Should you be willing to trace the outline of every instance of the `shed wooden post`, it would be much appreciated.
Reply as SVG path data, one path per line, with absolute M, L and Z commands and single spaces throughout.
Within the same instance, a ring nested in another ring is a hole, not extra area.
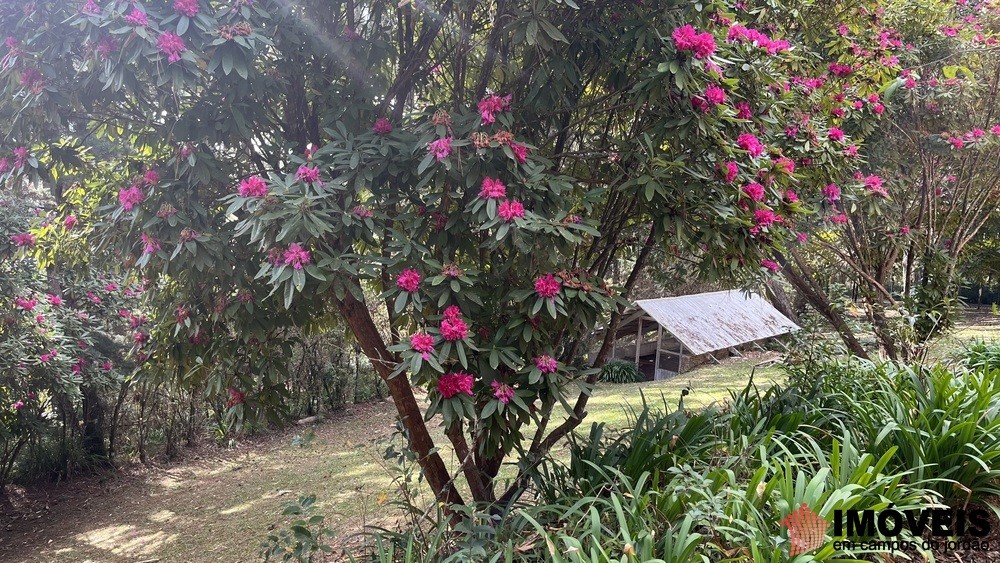
M 658 375 L 659 370 L 660 358 L 660 350 L 662 342 L 662 325 L 658 324 L 657 329 L 657 336 L 654 369 L 653 379 L 656 380 Z
M 639 363 L 642 332 L 642 317 L 640 316 L 638 320 L 637 327 L 638 325 L 637 332 L 635 350 L 635 363 L 638 367 Z

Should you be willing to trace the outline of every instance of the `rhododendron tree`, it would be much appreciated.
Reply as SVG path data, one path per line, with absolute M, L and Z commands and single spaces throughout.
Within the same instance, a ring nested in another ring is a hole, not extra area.
M 751 280 L 772 274 L 774 255 L 843 209 L 830 202 L 867 197 L 864 180 L 855 180 L 857 145 L 884 107 L 875 95 L 885 74 L 897 73 L 893 38 L 865 37 L 877 46 L 834 45 L 834 55 L 852 70 L 831 72 L 819 39 L 801 36 L 798 21 L 763 27 L 753 22 L 785 20 L 780 8 L 662 1 L 615 4 L 556 1 L 480 3 L 374 1 L 370 3 L 237 1 L 211 11 L 194 2 L 9 2 L 0 7 L 0 28 L 13 38 L 1 64 L 3 109 L 21 108 L 0 151 L 8 160 L 5 178 L 55 184 L 72 172 L 102 206 L 102 244 L 150 279 L 159 323 L 148 335 L 149 362 L 222 394 L 230 387 L 240 393 L 233 410 L 273 406 L 281 387 L 280 357 L 259 350 L 283 326 L 316 322 L 335 310 L 345 321 L 387 385 L 418 461 L 437 499 L 447 504 L 464 502 L 427 427 L 442 423 L 474 501 L 508 505 L 523 491 L 531 464 L 579 424 L 631 291 L 654 251 L 689 262 L 707 279 Z M 495 480 L 509 453 L 518 451 L 524 464 L 512 487 L 498 492 Z M 378 327 L 374 309 L 384 309 L 390 326 Z M 225 370 L 196 362 L 210 353 Z M 615 288 L 608 282 L 618 268 L 626 272 Z M 93 138 L 108 144 L 99 151 L 89 150 Z M 426 413 L 414 393 L 430 398 Z

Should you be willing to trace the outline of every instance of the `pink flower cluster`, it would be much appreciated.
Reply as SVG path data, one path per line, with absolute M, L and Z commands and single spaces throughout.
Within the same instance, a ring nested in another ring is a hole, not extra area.
M 828 134 L 829 138 L 834 141 L 843 141 L 845 136 L 844 131 L 839 128 L 835 127 L 830 127 Z
M 64 227 L 68 230 L 70 230 L 77 224 L 78 220 L 76 216 L 71 214 L 66 216 L 63 221 Z
M 491 382 L 491 387 L 495 398 L 504 404 L 508 404 L 515 394 L 514 389 L 509 385 L 496 380 Z
M 375 215 L 372 209 L 364 205 L 356 205 L 352 210 L 352 214 L 356 216 L 363 219 L 367 218 L 371 218 Z
M 673 31 L 672 36 L 675 46 L 680 51 L 689 51 L 694 53 L 694 58 L 699 59 L 704 59 L 712 55 L 716 51 L 716 46 L 714 36 L 708 32 L 699 33 L 694 27 L 689 24 L 678 28 Z
M 298 243 L 292 243 L 284 252 L 282 256 L 282 260 L 285 265 L 291 265 L 296 270 L 301 270 L 303 266 L 309 264 L 311 260 L 310 252 L 304 248 Z
M 417 270 L 411 268 L 407 268 L 397 276 L 396 281 L 397 287 L 409 293 L 414 293 L 418 291 L 422 278 L 420 274 Z
M 20 297 L 15 298 L 15 304 L 17 307 L 29 312 L 33 310 L 37 305 L 37 300 Z
M 173 6 L 175 11 L 179 14 L 189 17 L 193 17 L 199 13 L 199 4 L 198 0 L 174 0 Z
M 175 33 L 167 31 L 158 36 L 157 43 L 158 50 L 166 56 L 169 63 L 175 63 L 181 59 L 181 54 L 187 50 L 183 39 Z
M 537 295 L 542 298 L 553 298 L 559 294 L 561 290 L 561 282 L 555 278 L 553 274 L 549 273 L 539 277 L 534 282 L 534 289 Z
M 854 69 L 851 65 L 833 62 L 828 65 L 828 71 L 832 74 L 839 77 L 844 77 L 848 76 L 854 72 Z
M 129 25 L 137 27 L 144 27 L 148 25 L 148 19 L 146 14 L 138 9 L 133 7 L 131 11 L 124 19 Z
M 876 175 L 869 175 L 864 178 L 864 184 L 870 195 L 875 195 L 881 197 L 888 197 L 888 190 L 883 186 L 883 182 L 882 178 Z
M 453 305 L 447 308 L 444 312 L 444 317 L 441 323 L 440 331 L 443 338 L 447 341 L 455 342 L 465 339 L 468 335 L 468 326 L 462 318 L 461 310 L 457 306 Z
M 785 40 L 776 40 L 755 29 L 750 29 L 740 25 L 734 25 L 730 27 L 727 36 L 727 41 L 734 43 L 749 43 L 754 44 L 758 47 L 765 50 L 768 54 L 773 55 L 779 52 L 787 51 L 790 47 L 790 43 Z
M 19 234 L 10 235 L 10 239 L 13 244 L 18 247 L 33 247 L 37 243 L 36 239 L 34 235 L 30 233 L 19 233 Z
M 118 198 L 121 205 L 126 211 L 130 211 L 145 199 L 145 196 L 141 189 L 137 185 L 133 185 L 128 188 L 124 188 L 119 191 Z
M 764 147 L 757 137 L 750 133 L 742 133 L 737 138 L 737 145 L 742 149 L 747 151 L 754 158 L 758 157 L 764 152 Z
M 318 168 L 305 165 L 301 165 L 296 172 L 296 179 L 303 182 L 312 184 L 320 181 L 320 173 Z
M 268 193 L 268 188 L 265 180 L 261 177 L 256 175 L 242 180 L 238 188 L 238 194 L 242 197 L 265 197 Z
M 724 169 L 724 178 L 727 183 L 732 183 L 736 179 L 739 169 L 739 168 L 736 162 L 728 161 L 730 162 L 725 162 L 722 166 Z
M 388 119 L 384 117 L 379 117 L 376 121 L 372 129 L 375 134 L 380 135 L 386 135 L 390 134 L 393 130 L 392 124 Z
M 505 200 L 498 205 L 498 214 L 507 224 L 518 218 L 523 218 L 525 214 L 523 204 L 516 200 Z
M 761 184 L 755 182 L 745 185 L 742 189 L 743 193 L 753 201 L 759 202 L 764 200 L 765 190 Z
M 478 196 L 483 199 L 502 199 L 506 197 L 506 186 L 498 179 L 494 179 L 487 177 L 485 177 L 482 183 L 481 189 Z
M 490 95 L 479 102 L 477 107 L 481 117 L 483 125 L 488 125 L 495 122 L 495 114 L 505 111 L 509 108 L 511 101 L 511 95 L 504 96 Z
M 459 394 L 472 395 L 473 389 L 474 378 L 470 373 L 460 371 L 448 373 L 443 375 L 438 379 L 437 386 L 439 392 L 444 398 L 449 399 Z
M 158 252 L 161 248 L 159 241 L 145 233 L 142 233 L 140 238 L 143 245 L 143 254 L 152 254 Z
M 446 159 L 452 153 L 452 137 L 444 137 L 431 142 L 428 145 L 428 149 L 431 155 L 439 161 Z
M 533 362 L 542 374 L 546 374 L 555 373 L 558 369 L 558 361 L 547 354 L 534 358 Z
M 434 351 L 434 347 L 435 341 L 434 337 L 426 333 L 419 332 L 412 335 L 411 334 L 410 341 L 411 348 L 415 351 L 421 353 L 422 360 L 423 359 L 428 361 L 430 353 Z
M 81 13 L 88 14 L 97 15 L 101 14 L 102 11 L 99 5 L 96 4 L 95 0 L 87 0 L 81 8 Z
M 39 359 L 43 364 L 47 364 L 58 356 L 58 349 L 51 349 L 46 353 L 42 353 Z
M 761 266 L 773 272 L 776 272 L 780 270 L 779 264 L 774 261 L 766 259 L 761 261 Z

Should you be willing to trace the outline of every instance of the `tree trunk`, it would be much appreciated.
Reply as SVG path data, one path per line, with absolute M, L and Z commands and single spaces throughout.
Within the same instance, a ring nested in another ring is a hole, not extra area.
M 447 506 L 465 503 L 454 486 L 450 475 L 434 445 L 406 374 L 391 375 L 399 361 L 388 350 L 372 319 L 367 306 L 348 291 L 343 299 L 338 301 L 338 307 L 354 334 L 363 351 L 371 361 L 376 371 L 386 383 L 402 422 L 407 431 L 410 447 L 418 456 L 418 462 L 437 499 Z
M 803 270 L 800 274 L 795 267 L 782 256 L 778 256 L 779 261 L 783 263 L 782 274 L 803 296 L 815 309 L 827 319 L 839 334 L 850 352 L 861 358 L 870 359 L 867 352 L 858 340 L 842 316 L 832 305 L 829 298 L 819 285 L 811 279 L 811 272 L 801 258 L 792 251 L 791 255 L 798 266 Z

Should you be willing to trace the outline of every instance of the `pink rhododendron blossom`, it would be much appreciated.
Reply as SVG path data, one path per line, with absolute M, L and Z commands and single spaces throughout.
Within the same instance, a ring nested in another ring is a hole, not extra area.
M 358 217 L 363 219 L 368 218 L 373 218 L 374 214 L 373 210 L 368 207 L 364 205 L 357 205 L 352 210 L 352 214 Z
M 515 394 L 514 390 L 510 385 L 494 380 L 491 384 L 494 397 L 503 404 L 508 404 Z
M 796 238 L 798 242 L 803 243 L 807 242 L 808 238 L 809 238 L 807 233 L 803 232 L 799 232 L 798 234 L 797 232 Z
M 131 11 L 124 19 L 129 25 L 137 27 L 144 27 L 148 25 L 148 19 L 145 13 L 133 7 Z
M 755 45 L 759 48 L 765 50 L 768 54 L 773 55 L 779 52 L 787 51 L 790 47 L 790 43 L 785 40 L 776 40 L 755 29 L 747 28 L 741 25 L 734 25 L 729 28 L 727 35 L 727 41 L 733 43 L 747 43 Z
M 96 305 L 100 305 L 102 303 L 102 299 L 92 291 L 88 291 L 86 295 L 87 299 L 89 300 Z
M 835 224 L 843 224 L 847 222 L 848 218 L 846 214 L 840 213 L 830 217 L 831 222 Z
M 707 87 L 704 93 L 705 100 L 714 105 L 724 104 L 727 98 L 725 91 L 720 87 L 714 84 Z
M 93 0 L 87 0 L 82 7 L 80 11 L 85 14 L 99 15 L 102 11 L 99 5 Z
M 763 153 L 764 147 L 757 138 L 757 137 L 749 133 L 743 133 L 738 136 L 737 141 L 738 146 L 749 153 L 753 157 L 758 157 Z
M 27 163 L 29 156 L 29 152 L 27 148 L 23 146 L 20 146 L 15 148 L 12 152 L 14 157 L 14 168 L 23 168 Z
M 770 209 L 758 209 L 754 211 L 754 217 L 757 227 L 761 228 L 768 227 L 781 221 L 780 216 Z
M 534 290 L 539 297 L 546 298 L 552 298 L 558 295 L 561 290 L 561 282 L 555 278 L 553 274 L 549 273 L 539 277 L 534 282 Z
M 54 306 L 59 306 L 63 304 L 63 300 L 60 296 L 53 294 L 47 294 L 47 297 L 50 304 Z
M 759 202 L 764 200 L 765 190 L 761 184 L 755 182 L 745 185 L 742 190 L 751 200 Z
M 910 234 L 911 230 L 909 226 L 902 226 L 900 229 L 900 234 L 905 235 L 903 236 L 908 235 Z
M 396 279 L 396 283 L 397 287 L 409 293 L 413 293 L 418 292 L 422 277 L 417 270 L 411 268 L 407 268 L 398 275 Z
M 75 215 L 67 215 L 63 221 L 64 227 L 68 230 L 73 228 L 77 224 L 78 220 Z
M 746 102 L 737 102 L 735 105 L 737 112 L 736 117 L 739 119 L 752 119 L 752 113 L 749 104 Z
M 774 161 L 774 165 L 776 170 L 782 173 L 787 174 L 792 174 L 795 170 L 795 166 L 794 162 L 790 159 L 786 157 L 781 157 Z
M 732 183 L 736 178 L 739 170 L 738 166 L 736 162 L 729 161 L 723 164 L 724 178 L 727 183 Z
M 799 199 L 796 192 L 792 190 L 787 190 L 785 193 L 785 199 L 790 203 L 795 203 L 799 201 Z
M 888 190 L 883 186 L 883 182 L 882 178 L 876 175 L 869 175 L 864 178 L 864 185 L 870 194 L 882 197 L 888 197 Z
M 128 188 L 124 188 L 119 191 L 118 198 L 121 205 L 126 211 L 130 211 L 145 199 L 145 195 L 137 185 L 133 185 Z
M 828 134 L 829 138 L 834 141 L 842 141 L 845 135 L 843 131 L 836 127 L 831 127 Z
M 292 243 L 284 252 L 282 256 L 282 262 L 286 265 L 291 265 L 296 270 L 301 270 L 303 266 L 309 264 L 311 260 L 310 252 L 304 248 L 298 243 Z
M 231 409 L 237 406 L 245 403 L 245 393 L 238 391 L 236 388 L 232 387 L 228 389 L 228 391 L 230 398 L 227 402 L 226 407 Z
M 780 270 L 779 264 L 774 261 L 765 259 L 760 262 L 761 266 L 773 272 L 776 272 Z
M 19 233 L 19 234 L 10 235 L 10 239 L 13 244 L 18 247 L 33 247 L 37 243 L 35 236 L 29 233 Z
M 694 27 L 688 24 L 678 28 L 673 31 L 672 36 L 675 46 L 680 51 L 689 51 L 694 53 L 694 58 L 699 59 L 704 59 L 712 55 L 716 51 L 716 46 L 714 36 L 708 32 L 698 33 Z
M 844 154 L 850 157 L 854 157 L 858 156 L 858 147 L 852 144 L 844 149 Z
M 518 163 L 523 164 L 526 162 L 529 151 L 526 145 L 512 141 L 509 144 L 509 146 L 513 152 Z
M 841 191 L 839 187 L 835 184 L 829 184 L 822 189 L 822 193 L 825 197 L 828 202 L 832 203 L 839 200 L 841 195 Z
M 23 401 L 19 400 L 15 402 L 11 405 L 12 409 L 17 411 L 23 409 L 25 405 Z
M 836 76 L 843 77 L 847 76 L 853 73 L 854 69 L 851 65 L 836 63 L 831 63 L 827 66 L 830 73 Z
M 240 197 L 265 197 L 268 193 L 268 188 L 264 179 L 259 176 L 252 176 L 241 181 L 237 191 Z
M 109 283 L 104 286 L 105 291 L 112 292 L 119 290 L 119 287 L 117 284 L 113 283 Z
M 538 369 L 544 374 L 555 373 L 558 369 L 558 361 L 555 359 L 548 355 L 542 355 L 533 359 L 533 362 Z
M 33 311 L 37 304 L 37 300 L 20 297 L 15 298 L 15 306 L 26 311 Z
M 163 33 L 158 37 L 157 42 L 158 50 L 166 56 L 169 63 L 175 63 L 181 59 L 181 54 L 186 51 L 186 47 L 183 38 L 176 34 L 168 31 Z
M 487 177 L 485 177 L 482 183 L 481 189 L 478 196 L 483 199 L 502 199 L 506 197 L 506 186 L 498 179 L 494 179 Z
M 143 179 L 143 184 L 148 186 L 152 186 L 158 183 L 160 179 L 158 172 L 154 169 L 149 169 L 144 172 Z
M 384 117 L 379 117 L 376 121 L 372 129 L 375 134 L 380 135 L 388 135 L 393 131 L 393 127 L 391 123 L 388 119 Z
M 159 251 L 161 248 L 159 241 L 145 233 L 142 233 L 140 237 L 143 245 L 143 254 L 152 254 Z
M 502 97 L 495 95 L 490 95 L 479 102 L 477 107 L 480 114 L 483 125 L 488 125 L 495 122 L 495 115 L 504 111 L 509 107 L 511 100 L 511 95 Z
M 318 168 L 305 165 L 300 165 L 296 172 L 296 179 L 305 183 L 318 183 L 320 179 L 320 172 Z
M 448 311 L 446 309 L 445 316 L 441 323 L 440 330 L 442 337 L 447 341 L 459 341 L 465 339 L 468 335 L 468 326 L 462 318 L 459 310 L 455 307 L 457 314 L 449 314 L 450 306 Z
M 428 360 L 430 356 L 430 353 L 434 351 L 435 338 L 427 333 L 416 333 L 410 336 L 410 345 L 413 350 L 420 353 L 423 360 Z
M 505 200 L 498 205 L 498 214 L 507 224 L 518 218 L 523 218 L 525 214 L 523 204 L 515 200 Z
M 444 137 L 431 142 L 428 145 L 429 152 L 439 161 L 446 159 L 451 154 L 452 150 L 451 141 L 452 143 L 452 137 Z
M 179 14 L 189 17 L 193 17 L 197 15 L 199 11 L 199 4 L 198 0 L 174 0 L 173 5 L 175 11 Z
M 437 388 L 442 397 L 448 399 L 460 394 L 472 395 L 473 389 L 474 377 L 470 374 L 466 372 L 452 372 L 441 376 L 438 380 L 437 384 Z
M 97 44 L 96 51 L 102 60 L 108 60 L 112 54 L 118 51 L 119 47 L 117 39 L 109 35 L 102 38 Z

